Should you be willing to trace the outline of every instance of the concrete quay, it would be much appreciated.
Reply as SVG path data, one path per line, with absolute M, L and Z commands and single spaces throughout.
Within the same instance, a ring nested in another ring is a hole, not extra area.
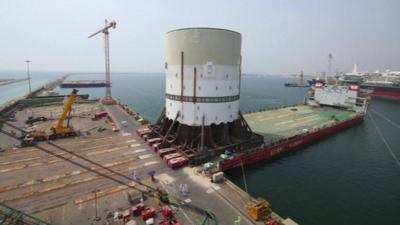
M 197 169 L 188 167 L 175 170 L 170 169 L 165 163 L 141 138 L 136 135 L 136 129 L 140 128 L 142 119 L 134 116 L 131 110 L 120 105 L 102 105 L 98 102 L 89 104 L 79 104 L 79 109 L 75 110 L 70 121 L 73 126 L 81 131 L 82 135 L 74 138 L 59 139 L 50 143 L 40 142 L 39 146 L 66 157 L 138 188 L 144 188 L 129 179 L 123 178 L 102 168 L 82 160 L 61 150 L 57 146 L 74 152 L 106 167 L 130 177 L 135 173 L 142 183 L 165 190 L 174 204 L 175 217 L 180 223 L 193 225 L 201 223 L 205 216 L 203 212 L 197 209 L 207 210 L 215 214 L 219 224 L 232 224 L 240 218 L 240 224 L 264 224 L 252 220 L 249 216 L 245 205 L 250 197 L 243 191 L 228 180 L 218 184 L 211 183 L 209 178 L 197 173 Z M 122 212 L 131 207 L 131 199 L 143 195 L 138 191 L 91 172 L 41 151 L 34 147 L 18 148 L 0 153 L 0 201 L 10 206 L 35 216 L 52 224 L 123 224 L 121 220 L 114 219 L 115 212 Z M 35 115 L 58 114 L 54 108 L 43 107 L 28 109 L 35 110 Z M 113 120 L 104 119 L 96 121 L 90 120 L 94 113 L 106 110 Z M 144 197 L 144 204 L 159 211 L 160 207 L 152 197 Z M 15 126 L 24 121 L 29 114 L 22 111 L 16 117 Z M 180 184 L 187 184 L 189 188 L 188 195 L 182 195 L 179 191 Z M 56 121 L 34 124 L 39 128 L 46 129 Z M 155 181 L 150 180 L 149 171 L 155 171 Z M 162 220 L 162 215 L 158 212 L 155 218 L 156 223 Z M 139 224 L 145 224 L 143 220 L 137 217 L 132 217 Z M 113 127 L 117 127 L 121 130 L 117 132 L 111 131 Z M 272 214 L 276 219 L 284 221 L 278 215 Z M 8 138 L 0 135 L 0 141 Z M 99 132 L 99 127 L 107 129 Z

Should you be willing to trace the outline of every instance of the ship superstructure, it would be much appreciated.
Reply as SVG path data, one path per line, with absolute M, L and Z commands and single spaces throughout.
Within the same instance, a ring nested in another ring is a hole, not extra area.
M 308 94 L 306 98 L 306 104 L 313 106 L 325 106 L 338 107 L 344 109 L 362 113 L 365 113 L 367 108 L 367 100 L 366 95 L 360 90 L 359 86 L 355 84 L 349 85 L 325 85 L 321 83 L 316 83 L 311 89 Z

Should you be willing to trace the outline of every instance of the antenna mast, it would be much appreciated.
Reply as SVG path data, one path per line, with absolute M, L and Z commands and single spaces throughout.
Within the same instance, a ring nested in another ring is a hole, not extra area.
M 329 59 L 328 64 L 328 76 L 332 76 L 332 60 L 333 56 L 332 53 L 329 53 L 328 56 L 328 61 Z

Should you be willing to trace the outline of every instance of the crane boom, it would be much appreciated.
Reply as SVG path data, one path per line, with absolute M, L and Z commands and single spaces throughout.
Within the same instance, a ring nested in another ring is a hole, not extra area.
M 115 21 L 111 21 L 107 26 L 107 20 L 106 22 L 106 26 L 103 28 L 94 33 L 87 38 L 90 38 L 100 33 L 108 33 L 108 29 L 113 28 L 114 30 L 116 26 L 116 22 Z
M 62 129 L 65 126 L 63 125 L 68 113 L 71 111 L 73 103 L 75 102 L 77 96 L 78 90 L 74 88 L 70 95 L 65 105 L 62 113 L 58 121 L 56 126 L 56 130 Z

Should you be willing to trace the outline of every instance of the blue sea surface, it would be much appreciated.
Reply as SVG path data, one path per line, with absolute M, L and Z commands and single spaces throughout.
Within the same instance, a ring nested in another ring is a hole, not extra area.
M 395 161 L 394 157 L 400 158 L 400 134 L 399 130 L 400 118 L 400 102 L 381 100 L 373 100 L 370 106 L 369 114 L 362 124 L 307 146 L 296 152 L 272 161 L 258 163 L 245 168 L 245 173 L 250 194 L 256 197 L 263 197 L 272 203 L 273 210 L 284 217 L 289 217 L 302 225 L 353 225 L 400 224 L 400 167 Z M 112 95 L 128 105 L 133 109 L 152 121 L 156 120 L 164 106 L 165 76 L 160 73 L 112 73 Z M 265 76 L 247 75 L 242 78 L 240 106 L 242 112 L 253 111 L 264 108 L 269 108 L 302 103 L 307 90 L 300 88 L 285 88 L 283 84 L 288 79 L 280 76 Z M 243 187 L 243 178 L 240 168 L 228 171 L 227 176 L 236 184 Z M 93 98 L 101 98 L 104 94 L 104 88 L 86 88 L 79 91 L 83 94 L 88 93 Z M 102 74 L 87 74 L 85 75 L 75 75 L 68 78 L 73 80 L 82 79 L 104 79 Z M 371 119 L 371 115 L 395 156 L 390 152 L 378 134 Z M 3 87 L 0 91 L 0 97 L 4 98 L 4 93 L 11 93 L 16 92 Z M 72 89 L 56 89 L 59 93 L 68 94 Z M 372 111 L 380 113 L 381 117 Z M 26 88 L 23 84 L 20 89 Z M 49 79 L 55 77 L 48 75 Z
M 24 96 L 29 93 L 29 87 L 28 80 L 23 81 L 7 85 L 0 86 L 0 106 L 7 102 L 16 98 Z M 61 72 L 31 72 L 31 90 L 33 91 L 41 87 L 50 81 L 56 78 Z M 0 79 L 20 79 L 28 77 L 26 71 L 0 71 Z

